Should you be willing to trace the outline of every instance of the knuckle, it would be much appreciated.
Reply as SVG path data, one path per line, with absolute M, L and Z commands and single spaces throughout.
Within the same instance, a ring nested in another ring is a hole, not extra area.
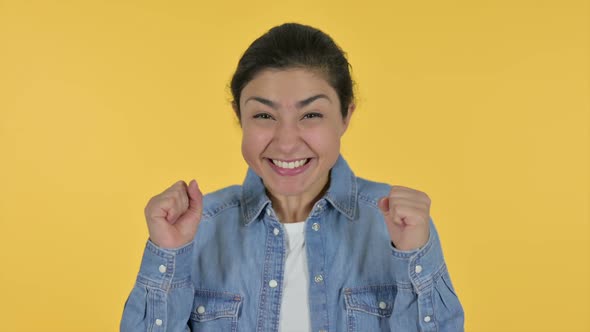
M 183 204 L 183 205 L 188 201 L 186 193 L 187 192 L 178 192 L 178 199 L 179 203 Z
M 172 196 L 167 196 L 162 199 L 162 204 L 166 206 L 173 206 L 175 203 L 176 199 Z
M 151 210 L 156 203 L 156 198 L 157 196 L 153 197 L 151 197 L 148 201 L 144 209 L 145 213 L 146 212 L 150 210 Z
M 178 200 L 178 199 L 182 199 L 182 191 L 180 190 L 175 190 L 173 193 L 173 197 Z
M 177 181 L 171 185 L 168 189 L 165 190 L 164 193 L 167 192 L 175 192 L 182 188 L 182 180 L 178 181 Z

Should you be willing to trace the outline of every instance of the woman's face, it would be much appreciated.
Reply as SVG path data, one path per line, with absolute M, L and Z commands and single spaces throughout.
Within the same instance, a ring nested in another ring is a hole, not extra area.
M 348 116 L 343 120 L 340 110 L 340 103 L 336 92 L 321 75 L 313 71 L 302 69 L 290 69 L 286 70 L 268 69 L 260 72 L 243 89 L 240 97 L 241 123 L 243 132 L 242 151 L 244 158 L 248 164 L 263 180 L 266 187 L 273 195 L 292 196 L 311 194 L 315 196 L 321 191 L 327 182 L 330 170 L 336 162 L 340 152 L 340 140 L 348 125 L 354 106 L 349 107 Z

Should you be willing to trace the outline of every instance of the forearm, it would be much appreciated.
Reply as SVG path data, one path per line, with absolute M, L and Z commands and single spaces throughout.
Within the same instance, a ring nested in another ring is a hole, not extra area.
M 191 280 L 189 267 L 193 247 L 192 242 L 180 248 L 172 250 L 160 248 L 148 240 L 144 253 L 139 273 L 135 284 L 125 304 L 120 327 L 121 332 L 158 331 L 174 332 L 189 331 L 187 324 L 190 317 L 194 294 L 193 284 Z
M 453 286 L 445 263 L 438 234 L 431 219 L 430 226 L 430 236 L 428 242 L 421 248 L 411 251 L 401 251 L 391 247 L 394 263 L 404 272 L 402 283 L 410 284 L 413 292 L 404 299 L 409 303 L 417 303 L 418 313 L 417 321 L 422 331 L 455 332 L 464 330 L 464 312 Z

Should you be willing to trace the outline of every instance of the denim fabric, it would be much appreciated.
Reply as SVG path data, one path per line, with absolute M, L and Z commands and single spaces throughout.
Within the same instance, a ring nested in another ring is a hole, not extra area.
M 312 331 L 454 331 L 463 331 L 464 312 L 453 287 L 446 266 L 437 233 L 431 218 L 430 237 L 426 245 L 413 251 L 400 251 L 393 247 L 382 215 L 377 205 L 378 199 L 389 194 L 390 186 L 356 177 L 341 156 L 331 171 L 329 190 L 315 204 L 306 221 L 305 236 L 310 283 L 309 294 L 309 308 L 300 308 L 310 311 Z M 174 250 L 159 248 L 148 239 L 137 279 L 124 307 L 120 328 L 125 331 L 278 331 L 286 245 L 283 228 L 274 211 L 261 179 L 250 169 L 242 186 L 231 186 L 205 196 L 203 215 L 194 241 Z

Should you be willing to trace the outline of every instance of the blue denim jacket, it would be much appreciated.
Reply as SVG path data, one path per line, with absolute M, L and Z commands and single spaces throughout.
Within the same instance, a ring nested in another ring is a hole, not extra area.
M 305 236 L 310 283 L 309 304 L 312 331 L 463 331 L 464 313 L 450 280 L 437 233 L 431 220 L 430 238 L 425 246 L 413 251 L 399 251 L 392 246 L 383 217 L 377 205 L 378 199 L 389 194 L 390 185 L 368 181 L 355 176 L 341 156 L 331 171 L 329 190 L 314 206 L 306 221 Z M 286 246 L 283 228 L 274 211 L 261 179 L 250 169 L 242 186 L 231 186 L 205 196 L 203 215 L 195 238 L 191 243 L 173 250 L 160 248 L 148 239 L 136 282 L 125 304 L 120 327 L 123 332 L 140 331 L 278 331 Z

